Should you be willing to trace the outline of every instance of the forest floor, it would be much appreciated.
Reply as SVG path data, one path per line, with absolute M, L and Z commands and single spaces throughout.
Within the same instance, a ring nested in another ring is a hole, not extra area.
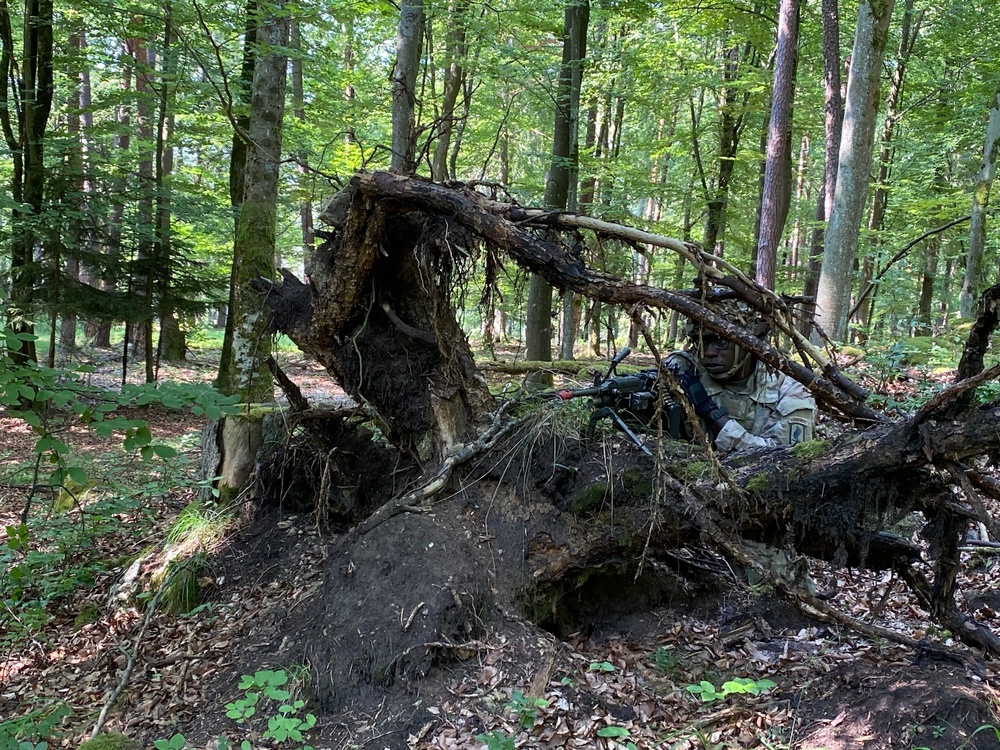
M 253 747 L 378 748 L 706 748 L 826 748 L 833 750 L 1000 748 L 997 695 L 1000 667 L 991 662 L 979 673 L 807 618 L 758 585 L 708 587 L 682 603 L 592 619 L 580 632 L 556 635 L 533 627 L 485 633 L 416 684 L 367 709 L 332 715 L 313 708 L 317 721 L 303 742 L 264 740 L 260 735 L 279 704 L 262 702 L 257 715 L 240 725 L 232 716 L 238 701 L 247 697 L 240 677 L 265 669 L 288 675 L 289 705 L 299 696 L 307 703 L 288 712 L 302 718 L 310 709 L 307 670 L 287 658 L 289 622 L 309 616 L 324 582 L 324 563 L 337 534 L 319 529 L 312 516 L 247 505 L 243 526 L 221 539 L 197 584 L 204 603 L 185 616 L 158 612 L 148 620 L 133 606 L 111 606 L 112 591 L 136 556 L 159 544 L 184 508 L 198 496 L 199 445 L 203 419 L 154 407 L 134 414 L 148 421 L 156 439 L 177 447 L 178 457 L 152 465 L 130 457 L 84 429 L 74 429 L 63 438 L 90 463 L 93 481 L 63 515 L 74 533 L 61 536 L 58 550 L 34 538 L 38 549 L 63 555 L 59 586 L 34 586 L 51 598 L 44 605 L 51 618 L 24 639 L 28 609 L 10 600 L 11 583 L 5 570 L 4 611 L 0 611 L 0 728 L 18 725 L 26 738 L 51 715 L 55 727 L 26 747 L 79 747 L 131 663 L 131 674 L 104 727 L 136 739 L 144 747 L 185 734 L 189 747 L 220 748 L 217 737 L 252 738 Z M 910 636 L 921 637 L 933 628 L 893 579 L 812 568 L 819 589 L 833 591 L 833 603 L 859 618 L 876 617 Z M 979 554 L 968 558 L 962 575 L 967 611 L 1000 629 L 1000 595 L 996 559 Z M 0 412 L 0 468 L 29 457 L 34 439 L 19 417 Z M 311 398 L 335 400 L 343 397 L 319 367 L 287 356 L 282 366 Z M 0 485 L 0 525 L 16 526 L 29 489 L 23 482 Z M 208 380 L 215 366 L 203 362 L 162 373 L 166 379 Z M 36 498 L 35 518 L 55 526 L 61 514 Z M 418 611 L 397 613 L 404 630 Z M 109 492 L 119 498 L 118 506 L 103 505 Z

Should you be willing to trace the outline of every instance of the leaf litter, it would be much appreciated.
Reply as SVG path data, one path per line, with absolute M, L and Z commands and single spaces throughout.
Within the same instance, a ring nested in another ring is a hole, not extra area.
M 321 718 L 309 743 L 317 748 L 379 747 L 452 748 L 635 748 L 827 748 L 1000 747 L 993 733 L 974 730 L 995 720 L 997 665 L 987 663 L 985 674 L 970 674 L 961 666 L 933 661 L 898 645 L 873 641 L 839 628 L 803 618 L 768 593 L 743 589 L 698 611 L 662 610 L 605 630 L 559 638 L 529 625 L 486 634 L 484 644 L 426 679 L 441 683 L 422 706 L 425 719 L 403 738 L 386 732 L 379 712 Z M 287 515 L 272 533 L 283 535 L 281 559 L 255 559 L 237 539 L 223 555 L 231 557 L 225 568 L 198 581 L 208 602 L 187 617 L 157 613 L 140 643 L 136 668 L 106 727 L 140 740 L 146 747 L 181 730 L 207 748 L 220 733 L 239 738 L 241 729 L 225 716 L 225 704 L 239 694 L 236 685 L 255 657 L 259 668 L 293 649 L 282 637 L 280 624 L 292 610 L 310 607 L 322 589 L 328 536 L 321 535 L 310 517 Z M 125 669 L 143 618 L 136 608 L 109 609 L 108 595 L 123 567 L 109 572 L 53 606 L 54 617 L 37 637 L 0 652 L 0 721 L 61 704 L 71 709 L 53 746 L 78 747 Z M 947 640 L 888 575 L 829 570 L 813 563 L 813 577 L 840 608 L 912 636 Z M 975 618 L 997 628 L 1000 596 L 995 557 L 977 552 L 966 556 L 963 590 L 978 592 L 960 604 Z M 686 689 L 704 681 L 719 689 L 729 679 L 773 680 L 775 688 L 706 702 Z M 148 499 L 162 528 L 188 499 L 180 492 Z M 139 551 L 136 539 L 101 539 L 101 552 L 108 559 L 128 559 Z M 16 492 L 0 495 L 0 513 L 7 522 L 20 510 Z M 98 619 L 78 627 L 76 618 L 88 605 L 99 608 Z M 514 692 L 531 701 L 529 722 Z M 19 435 L 4 420 L 5 444 Z M 171 430 L 199 428 L 166 420 Z

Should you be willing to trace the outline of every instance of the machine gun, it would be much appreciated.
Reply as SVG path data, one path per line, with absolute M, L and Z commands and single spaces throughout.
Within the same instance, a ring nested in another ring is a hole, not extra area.
M 603 376 L 596 374 L 593 385 L 587 388 L 558 390 L 551 395 L 562 400 L 587 397 L 594 410 L 589 419 L 586 436 L 588 440 L 592 439 L 598 422 L 603 419 L 610 419 L 615 428 L 626 434 L 633 443 L 651 456 L 650 451 L 635 433 L 656 430 L 655 421 L 658 397 L 657 388 L 658 371 L 654 369 L 646 370 L 630 375 L 617 375 L 616 368 L 631 352 L 627 346 L 611 359 L 608 369 Z M 685 437 L 684 414 L 683 407 L 665 393 L 661 415 L 664 434 L 676 439 Z

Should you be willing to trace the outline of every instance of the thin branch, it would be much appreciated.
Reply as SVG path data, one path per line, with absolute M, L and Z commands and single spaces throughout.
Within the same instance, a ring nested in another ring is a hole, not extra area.
M 848 314 L 848 319 L 853 318 L 867 298 L 885 275 L 897 262 L 907 255 L 911 249 L 922 241 L 934 235 L 939 234 L 960 223 L 971 220 L 971 215 L 955 219 L 939 227 L 927 231 L 908 243 L 894 255 L 877 275 L 871 281 L 857 299 L 854 305 Z

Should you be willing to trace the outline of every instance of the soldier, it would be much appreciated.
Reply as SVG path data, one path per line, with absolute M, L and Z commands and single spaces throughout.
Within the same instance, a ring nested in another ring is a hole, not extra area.
M 697 415 L 702 421 L 720 451 L 728 452 L 744 448 L 785 446 L 813 439 L 816 407 L 813 397 L 803 385 L 782 373 L 772 371 L 749 352 L 729 340 L 689 323 L 685 330 L 688 341 L 687 351 L 673 353 L 667 357 L 666 366 L 672 370 Z M 770 326 L 742 302 L 728 300 L 715 304 L 716 312 L 760 338 L 767 337 Z

